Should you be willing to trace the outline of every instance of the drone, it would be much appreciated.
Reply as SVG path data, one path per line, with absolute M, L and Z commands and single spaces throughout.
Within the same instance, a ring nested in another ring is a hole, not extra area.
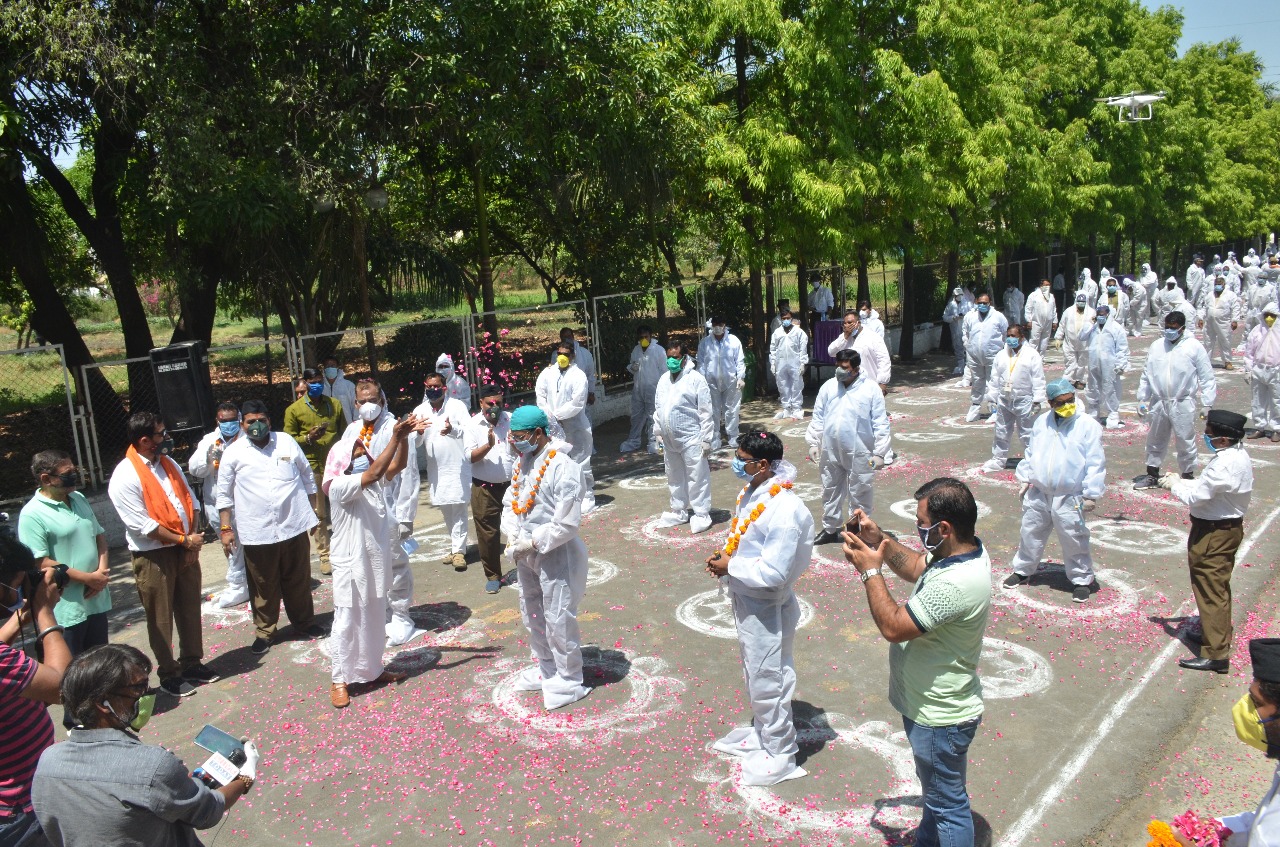
M 1161 91 L 1153 94 L 1140 93 L 1135 91 L 1127 94 L 1105 98 L 1095 98 L 1095 101 L 1118 108 L 1118 118 L 1121 123 L 1128 123 L 1151 120 L 1153 116 L 1153 103 L 1165 99 L 1165 92 Z

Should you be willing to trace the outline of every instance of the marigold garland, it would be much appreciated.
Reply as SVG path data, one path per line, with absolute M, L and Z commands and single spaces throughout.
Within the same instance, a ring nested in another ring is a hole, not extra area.
M 527 514 L 532 508 L 542 480 L 551 460 L 555 457 L 557 450 L 551 449 L 544 460 L 535 478 L 534 484 L 523 506 L 520 505 L 521 483 L 520 467 L 517 465 L 512 481 L 512 510 L 514 514 L 519 515 Z
M 215 471 L 219 469 L 220 463 L 221 450 L 218 454 L 219 457 L 213 461 L 213 466 Z M 216 448 L 223 446 L 223 438 L 216 438 L 214 446 Z
M 369 448 L 374 432 L 374 426 L 370 423 L 367 422 L 363 424 L 360 433 L 360 438 L 366 448 Z
M 1147 831 L 1151 838 L 1146 847 L 1180 847 L 1170 826 L 1162 821 L 1152 820 L 1147 827 Z
M 752 523 L 754 523 L 764 511 L 766 507 L 764 503 L 759 503 L 754 506 L 746 519 L 740 523 L 737 514 L 738 508 L 749 487 L 745 486 L 739 494 L 735 502 L 734 511 L 735 515 L 731 522 L 729 535 L 724 546 L 724 554 L 730 558 L 734 555 L 740 544 L 740 540 Z M 788 482 L 774 484 L 767 490 L 771 498 L 777 496 L 783 489 L 790 490 L 793 484 Z

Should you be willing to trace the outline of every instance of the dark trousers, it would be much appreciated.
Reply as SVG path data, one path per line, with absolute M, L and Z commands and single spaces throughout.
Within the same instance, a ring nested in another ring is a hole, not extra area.
M 1230 658 L 1233 633 L 1230 578 L 1235 564 L 1236 553 L 1243 540 L 1243 523 L 1231 526 L 1226 522 L 1204 521 L 1193 516 L 1187 546 L 1191 585 L 1199 612 L 1203 634 L 1202 658 L 1219 660 Z
M 314 609 L 311 591 L 310 547 L 308 534 L 304 532 L 282 542 L 260 545 L 244 545 L 246 570 L 249 578 L 250 599 L 258 637 L 271 639 L 276 629 L 282 599 L 289 619 L 296 630 L 303 631 L 314 624 Z
M 471 507 L 480 556 L 485 575 L 487 580 L 502 580 L 501 562 L 502 546 L 500 538 L 500 526 L 503 499 L 509 484 L 493 485 L 483 485 L 473 480 L 472 486 Z
M 132 562 L 136 586 L 146 617 L 149 643 L 156 660 L 156 669 L 161 680 L 179 677 L 182 670 L 199 663 L 203 657 L 201 607 L 202 576 L 198 557 L 175 545 L 133 553 Z M 176 623 L 181 655 L 175 661 L 172 645 L 172 632 Z

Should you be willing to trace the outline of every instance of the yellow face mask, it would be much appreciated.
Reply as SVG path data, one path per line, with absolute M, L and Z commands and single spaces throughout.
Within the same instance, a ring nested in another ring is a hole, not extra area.
M 558 367 L 563 370 L 569 366 L 570 362 L 569 357 L 563 354 L 557 354 L 556 360 Z
M 640 339 L 639 344 L 642 349 L 647 349 L 650 345 L 651 339 L 646 337 Z
M 1264 322 L 1268 328 L 1272 327 L 1276 321 L 1276 315 L 1264 315 Z
M 1266 752 L 1267 744 L 1264 724 L 1260 724 L 1260 719 L 1255 706 L 1250 695 L 1246 693 L 1232 708 L 1232 717 L 1237 737 L 1245 743 L 1261 751 Z
M 1076 413 L 1076 403 L 1066 403 L 1054 409 L 1055 414 L 1064 419 L 1069 419 Z

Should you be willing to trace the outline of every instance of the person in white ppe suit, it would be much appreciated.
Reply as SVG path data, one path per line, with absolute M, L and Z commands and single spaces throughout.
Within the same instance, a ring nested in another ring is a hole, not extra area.
M 1193 255 L 1193 260 L 1186 270 L 1184 279 L 1186 296 L 1194 306 L 1198 307 L 1205 283 L 1204 257 L 1198 253 Z
M 1056 303 L 1052 294 L 1050 280 L 1042 280 L 1037 290 L 1028 297 L 1023 313 L 1024 323 L 1030 325 L 1030 336 L 1029 345 L 1043 358 L 1053 334 L 1053 329 L 1057 322 L 1057 312 Z
M 885 337 L 885 327 L 878 311 L 874 309 L 869 301 L 864 300 L 859 305 L 858 315 L 863 329 L 878 336 L 882 341 Z
M 1264 311 L 1267 305 L 1273 305 L 1278 303 L 1277 287 L 1275 280 L 1269 276 L 1260 274 L 1255 284 L 1250 291 L 1247 302 L 1246 330 L 1251 332 L 1256 327 L 1261 324 Z
M 1158 274 L 1154 271 L 1149 263 L 1143 263 L 1141 267 L 1142 272 L 1137 282 L 1142 286 L 1146 293 L 1146 302 L 1150 311 L 1142 317 L 1146 318 L 1155 314 L 1155 305 L 1153 299 L 1159 287 L 1159 281 Z
M 994 413 L 994 434 L 991 459 L 982 466 L 984 472 L 997 472 L 1005 469 L 1012 436 L 1016 430 L 1026 447 L 1035 418 L 1045 400 L 1045 379 L 1042 359 L 1039 353 L 1023 341 L 1023 328 L 1016 324 L 1009 327 L 1006 334 L 1006 346 L 995 358 L 987 391 L 987 401 Z
M 1095 315 L 1097 310 L 1097 305 L 1105 304 L 1109 306 L 1114 322 L 1123 326 L 1127 323 L 1130 306 L 1130 300 L 1128 294 L 1123 290 L 1120 279 L 1109 276 L 1103 282 L 1102 291 L 1095 307 Z
M 1026 296 L 1016 283 L 1011 280 L 1007 284 L 1002 296 L 1002 313 L 1013 322 L 1018 322 L 1020 317 L 1025 313 Z
M 790 490 L 796 468 L 783 459 L 783 444 L 776 434 L 754 431 L 741 435 L 733 465 L 734 474 L 747 482 L 735 504 L 732 528 L 724 547 L 706 560 L 706 570 L 728 588 L 735 619 L 746 690 L 753 717 L 751 726 L 736 728 L 713 743 L 713 749 L 742 759 L 742 783 L 766 786 L 807 775 L 795 762 L 798 751 L 792 704 L 796 683 L 793 644 L 800 611 L 792 586 L 811 564 L 814 524 L 807 506 Z
M 1199 324 L 1204 330 L 1205 346 L 1212 362 L 1216 360 L 1227 370 L 1233 370 L 1232 353 L 1235 346 L 1235 333 L 1242 315 L 1240 296 L 1227 287 L 1225 275 L 1218 273 L 1213 282 L 1212 289 L 1206 296 L 1198 314 Z
M 573 344 L 561 342 L 557 347 L 555 362 L 543 370 L 535 385 L 536 404 L 548 415 L 554 435 L 558 426 L 568 444 L 570 457 L 581 465 L 583 475 L 582 514 L 590 513 L 596 506 L 592 465 L 593 445 L 593 429 L 587 413 L 589 386 L 586 374 L 575 363 L 576 348 Z
M 1085 339 L 1088 349 L 1088 377 L 1086 399 L 1091 413 L 1110 430 L 1122 428 L 1119 412 L 1121 381 L 1122 375 L 1128 370 L 1130 353 L 1127 336 L 1110 307 L 1104 303 L 1098 306 L 1094 326 L 1087 331 Z
M 1190 324 L 1198 319 L 1196 311 L 1191 301 L 1187 300 L 1184 293 L 1173 277 L 1169 277 L 1166 281 L 1164 288 L 1159 290 L 1156 295 L 1156 302 L 1157 322 L 1160 327 L 1164 326 L 1165 318 L 1173 311 L 1181 311 Z
M 834 298 L 831 289 L 818 277 L 808 297 L 808 306 L 811 312 L 815 314 L 818 320 L 826 320 L 828 314 L 834 307 Z
M 713 410 L 713 430 L 710 449 L 717 450 L 722 447 L 721 432 L 722 426 L 730 444 L 736 443 L 739 427 L 739 416 L 745 376 L 745 358 L 740 340 L 727 330 L 726 320 L 718 315 L 711 318 L 711 332 L 700 341 L 697 353 L 698 369 L 705 379 L 712 398 Z
M 619 448 L 620 454 L 640 450 L 648 442 L 648 453 L 658 453 L 656 438 L 652 429 L 655 393 L 658 380 L 666 373 L 665 352 L 661 346 L 653 343 L 652 329 L 643 325 L 637 329 L 637 342 L 632 351 L 628 367 L 633 379 L 630 414 L 631 426 L 628 438 L 622 442 Z
M 666 349 L 668 374 L 659 380 L 656 389 L 654 420 L 655 431 L 661 440 L 671 508 L 660 516 L 658 526 L 670 527 L 689 522 L 692 534 L 703 532 L 711 526 L 709 457 L 714 429 L 712 398 L 706 380 L 695 368 L 683 343 L 674 341 Z
M 958 287 L 952 290 L 952 297 L 944 310 L 942 318 L 949 326 L 956 362 L 953 375 L 964 375 L 966 357 L 964 335 L 964 319 L 972 307 L 964 301 L 964 290 Z
M 1195 426 L 1197 390 L 1202 407 L 1211 408 L 1216 398 L 1216 381 L 1208 355 L 1198 340 L 1186 332 L 1186 315 L 1176 309 L 1166 317 L 1162 338 L 1151 345 L 1137 391 L 1138 413 L 1149 418 L 1146 448 L 1146 473 L 1134 478 L 1134 489 L 1158 488 L 1161 464 L 1168 448 L 1170 436 L 1174 439 L 1179 467 L 1184 478 L 1192 478 L 1197 452 Z
M 239 409 L 233 403 L 223 402 L 216 409 L 217 428 L 203 436 L 191 454 L 188 465 L 190 475 L 203 481 L 202 497 L 206 516 L 210 526 L 220 526 L 220 514 L 216 506 L 220 461 L 223 451 L 244 433 Z M 246 603 L 250 599 L 242 545 L 236 544 L 227 557 L 227 587 L 210 599 L 216 608 L 229 608 Z
M 981 407 L 985 399 L 987 385 L 995 357 L 1005 346 L 1004 338 L 1009 324 L 1004 315 L 992 307 L 990 295 L 983 293 L 978 296 L 974 310 L 965 316 L 963 327 L 967 374 L 970 380 L 970 393 L 971 405 L 965 421 L 975 421 L 979 417 Z
M 1280 309 L 1274 301 L 1266 305 L 1262 311 L 1262 322 L 1251 331 L 1246 341 L 1244 353 L 1245 375 L 1250 384 L 1252 395 L 1252 416 L 1253 428 L 1247 437 L 1251 439 L 1269 437 L 1272 442 L 1280 442 L 1280 329 L 1275 328 Z
M 859 353 L 861 360 L 860 373 L 870 381 L 880 386 L 882 393 L 886 392 L 892 371 L 892 362 L 890 354 L 881 336 L 877 336 L 863 325 L 859 314 L 850 310 L 844 315 L 843 332 L 828 345 L 828 355 L 834 360 L 841 350 L 853 350 Z
M 429 374 L 425 381 L 425 401 L 412 412 L 416 417 L 426 422 L 427 428 L 421 437 L 425 450 L 427 475 L 431 504 L 440 510 L 450 541 L 450 552 L 444 556 L 443 563 L 450 565 L 458 572 L 466 571 L 467 527 L 472 480 L 470 459 L 466 451 L 467 432 L 471 424 L 469 409 L 461 400 L 448 396 L 442 374 Z M 413 507 L 416 516 L 417 501 L 415 497 Z M 407 528 L 412 529 L 412 517 Z
M 587 403 L 589 416 L 591 411 L 590 407 L 594 406 L 597 394 L 601 388 L 594 357 L 590 350 L 576 340 L 574 330 L 570 327 L 563 327 L 560 331 L 560 343 L 571 343 L 574 347 L 574 364 L 582 370 L 587 377 L 588 387 Z M 552 359 L 553 363 L 555 357 L 553 353 Z
M 1126 324 L 1131 337 L 1141 337 L 1141 331 L 1147 324 L 1146 319 L 1150 309 L 1147 290 L 1140 282 L 1132 281 L 1128 283 L 1129 295 L 1129 307 L 1126 319 Z
M 508 539 L 507 553 L 516 566 L 520 592 L 520 608 L 535 665 L 518 675 L 514 688 L 523 691 L 541 691 L 546 710 L 558 709 L 586 697 L 591 689 L 583 685 L 583 663 L 577 615 L 579 604 L 585 593 L 588 568 L 588 551 L 579 534 L 585 485 L 581 464 L 569 455 L 569 445 L 548 437 L 549 418 L 538 406 L 522 406 L 511 413 L 510 447 L 520 455 L 511 484 L 504 496 L 502 529 Z
M 1055 336 L 1055 340 L 1062 350 L 1064 357 L 1064 377 L 1078 390 L 1083 389 L 1088 370 L 1088 349 L 1085 335 L 1095 324 L 1095 310 L 1088 305 L 1086 292 L 1081 291 L 1076 293 L 1073 305 L 1064 310 L 1059 320 Z
M 355 384 L 346 379 L 338 360 L 335 356 L 330 356 L 323 361 L 324 395 L 336 399 L 342 407 L 345 419 L 349 422 L 356 420 Z
M 890 455 L 891 431 L 882 391 L 860 371 L 862 359 L 855 350 L 841 350 L 836 357 L 836 374 L 820 388 L 805 436 L 810 460 L 818 464 L 823 495 L 823 531 L 815 543 L 824 544 L 840 541 L 839 535 L 849 515 L 858 508 L 870 515 L 874 504 L 873 480 L 875 471 L 886 466 Z
M 773 332 L 770 343 L 770 367 L 776 381 L 782 409 L 774 415 L 775 419 L 789 418 L 799 420 L 803 419 L 803 370 L 808 361 L 808 339 L 806 333 L 795 324 L 790 310 L 782 310 L 780 326 Z
M 444 382 L 447 398 L 460 401 L 470 414 L 471 398 L 471 386 L 464 377 L 457 375 L 452 357 L 447 354 L 441 354 L 437 359 L 435 367 L 436 373 L 440 375 Z M 428 402 L 424 391 L 423 403 Z
M 1004 589 L 1013 589 L 1028 582 L 1038 569 L 1050 531 L 1056 530 L 1063 556 L 1066 575 L 1073 585 L 1072 596 L 1074 602 L 1083 603 L 1088 601 L 1095 578 L 1090 549 L 1090 535 L 1085 516 L 1094 509 L 1105 488 L 1106 461 L 1101 442 L 1101 427 L 1088 416 L 1077 413 L 1073 387 L 1066 379 L 1057 379 L 1047 385 L 1046 391 L 1051 409 L 1037 419 L 1023 459 L 1016 470 L 1016 477 L 1023 484 L 1020 493 L 1023 509 L 1019 546 L 1011 563 L 1012 572 L 1003 582 Z
M 1087 304 L 1091 309 L 1095 307 L 1098 300 L 1100 290 L 1098 282 L 1093 279 L 1091 270 L 1085 267 L 1080 273 L 1076 290 L 1085 294 Z
M 419 498 L 420 472 L 418 461 L 408 461 L 403 469 L 380 490 L 394 519 L 389 529 L 391 536 L 388 541 L 391 559 L 390 583 L 387 590 L 386 637 L 389 646 L 404 644 L 423 634 L 424 630 L 418 629 L 411 615 L 414 582 L 406 542 L 413 548 L 417 542 L 410 541 Z M 375 460 L 391 445 L 396 419 L 386 408 L 386 399 L 378 382 L 363 378 L 356 385 L 357 419 L 348 425 L 342 436 L 341 441 L 361 440 L 371 460 Z M 417 431 L 409 434 L 409 456 L 416 456 L 420 439 Z

